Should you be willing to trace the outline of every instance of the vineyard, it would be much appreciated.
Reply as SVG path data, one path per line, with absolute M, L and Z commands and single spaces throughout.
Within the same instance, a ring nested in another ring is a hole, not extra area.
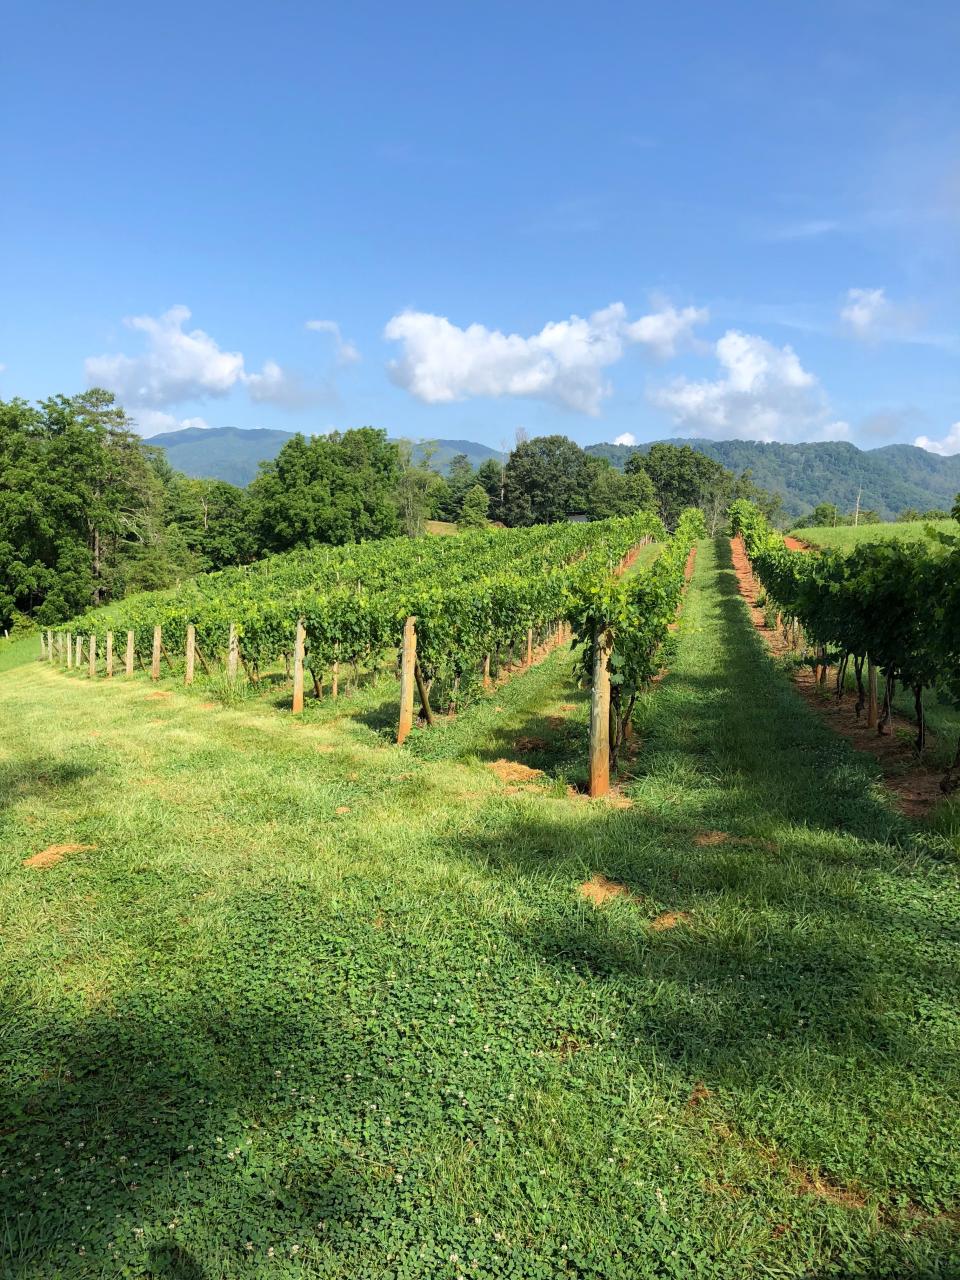
M 300 553 L 90 612 L 63 630 L 13 646 L 1 672 L 2 999 L 9 1014 L 0 1051 L 0 1249 L 11 1276 L 328 1280 L 670 1275 L 952 1275 L 960 1265 L 955 924 L 959 907 L 950 817 L 928 831 L 901 813 L 870 756 L 854 750 L 805 705 L 768 655 L 741 597 L 728 538 L 705 539 L 696 514 L 670 535 L 647 518 Z M 849 556 L 788 551 L 750 507 L 733 511 L 779 631 L 803 631 L 816 657 L 838 665 L 847 651 L 827 601 Z M 937 606 L 918 616 L 936 638 L 956 547 L 932 542 L 918 569 Z M 419 726 L 395 745 L 411 665 L 424 684 Z M 324 687 L 294 715 L 299 654 Z M 582 795 L 588 749 L 590 780 L 615 771 L 617 788 L 606 800 Z M 888 638 L 868 632 L 861 658 L 882 663 Z M 902 556 L 888 544 L 856 553 Z
M 898 685 L 912 695 L 917 728 L 916 749 L 922 753 L 926 740 L 925 694 L 932 690 L 956 707 L 960 706 L 960 536 L 955 532 L 935 532 L 925 541 L 906 542 L 891 538 L 860 542 L 847 553 L 830 549 L 814 554 L 787 549 L 782 536 L 771 530 L 759 512 L 748 503 L 735 503 L 731 511 L 734 533 L 741 537 L 753 570 L 782 625 L 795 637 L 797 626 L 817 649 L 820 670 L 835 664 L 837 697 L 843 696 L 851 664 L 857 697 L 857 712 L 872 714 L 878 672 L 882 683 L 882 698 L 876 725 L 881 734 L 887 729 Z M 947 792 L 955 788 L 960 767 L 960 741 L 943 784 Z
M 689 511 L 669 539 L 658 519 L 646 513 L 607 521 L 479 532 L 451 539 L 391 539 L 344 550 L 326 548 L 271 558 L 247 568 L 198 577 L 166 592 L 148 593 L 93 611 L 44 641 L 49 660 L 110 677 L 121 668 L 114 660 L 116 637 L 124 637 L 124 674 L 131 675 L 137 662 L 157 680 L 163 664 L 192 684 L 198 658 L 210 676 L 219 664 L 233 680 L 241 665 L 254 686 L 280 664 L 291 681 L 293 711 L 304 710 L 304 671 L 310 671 L 318 697 L 327 672 L 336 693 L 341 663 L 371 669 L 399 654 L 400 687 L 397 738 L 402 743 L 412 727 L 415 687 L 426 723 L 432 723 L 431 693 L 451 706 L 460 705 L 497 676 L 506 656 L 524 653 L 529 666 L 534 646 L 569 629 L 582 650 L 581 679 L 594 690 L 590 792 L 603 794 L 627 733 L 637 694 L 664 665 L 670 626 L 677 614 L 688 555 L 704 524 L 698 512 Z M 661 544 L 643 570 L 624 573 L 643 545 Z

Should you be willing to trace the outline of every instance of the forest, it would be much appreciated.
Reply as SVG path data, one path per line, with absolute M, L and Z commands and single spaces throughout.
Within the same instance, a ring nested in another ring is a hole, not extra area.
M 443 476 L 406 442 L 389 440 L 385 430 L 365 427 L 319 436 L 293 435 L 245 489 L 220 480 L 190 478 L 172 469 L 161 450 L 142 440 L 111 393 L 95 388 L 73 396 L 59 395 L 32 405 L 21 399 L 0 402 L 0 624 L 6 631 L 58 623 L 84 610 L 137 592 L 168 587 L 198 573 L 250 563 L 263 556 L 300 547 L 337 546 L 402 535 L 420 536 L 428 520 L 450 521 L 461 528 L 482 527 L 491 522 L 517 528 L 572 519 L 599 520 L 648 510 L 673 529 L 685 507 L 701 509 L 713 534 L 731 500 L 753 499 L 774 522 L 780 517 L 780 502 L 755 487 L 748 473 L 737 475 L 689 447 L 661 444 L 631 456 L 622 471 L 561 435 L 519 440 L 503 464 L 491 458 L 475 469 L 464 454 L 455 456 Z

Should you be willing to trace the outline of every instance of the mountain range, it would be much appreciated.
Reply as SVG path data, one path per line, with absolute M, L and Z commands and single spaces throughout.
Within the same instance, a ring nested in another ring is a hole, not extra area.
M 960 455 L 941 457 L 914 446 L 897 444 L 864 451 L 847 442 L 793 444 L 675 439 L 666 443 L 691 446 L 738 474 L 749 469 L 757 486 L 781 495 L 788 516 L 804 516 L 820 502 L 831 502 L 843 510 L 852 510 L 860 493 L 860 503 L 888 520 L 905 509 L 951 508 L 960 489 Z M 147 443 L 162 448 L 172 466 L 188 475 L 221 479 L 244 486 L 254 478 L 260 461 L 272 459 L 292 434 L 281 430 L 225 428 L 188 428 L 151 437 Z M 415 442 L 415 454 L 421 458 L 429 456 L 431 466 L 444 473 L 455 454 L 464 453 L 475 468 L 488 458 L 500 459 L 503 454 L 487 446 L 464 440 L 427 440 Z M 586 453 L 608 458 L 615 467 L 622 468 L 632 452 L 649 450 L 650 443 L 635 446 L 600 444 L 587 446 Z

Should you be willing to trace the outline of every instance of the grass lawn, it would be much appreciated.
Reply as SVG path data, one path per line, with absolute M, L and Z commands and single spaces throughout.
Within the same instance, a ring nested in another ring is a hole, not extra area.
M 956 535 L 960 530 L 957 521 L 949 519 L 934 521 L 868 524 L 855 527 L 848 526 L 804 528 L 791 531 L 792 536 L 813 546 L 849 551 L 860 543 L 896 539 L 909 542 L 926 540 L 930 527 L 938 531 Z
M 384 676 L 353 696 L 314 705 L 302 723 L 260 702 L 227 707 L 141 679 L 94 682 L 31 662 L 0 675 L 2 1034 L 0 1038 L 0 1274 L 18 1278 L 439 1277 L 951 1277 L 960 1274 L 956 1208 L 960 1194 L 960 898 L 955 847 L 901 818 L 880 787 L 875 765 L 829 734 L 770 661 L 738 595 L 725 541 L 701 544 L 672 672 L 641 704 L 629 808 L 581 799 L 566 788 L 585 773 L 586 708 L 565 649 L 400 750 L 389 743 L 397 687 Z M 501 779 L 488 766 L 504 756 L 544 770 L 529 782 Z M 577 890 L 598 875 L 629 890 L 596 907 Z M 54 844 L 90 845 L 41 870 L 22 860 Z

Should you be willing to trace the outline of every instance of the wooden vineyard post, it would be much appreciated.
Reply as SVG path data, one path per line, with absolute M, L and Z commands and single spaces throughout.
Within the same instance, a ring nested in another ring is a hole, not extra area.
M 294 713 L 301 713 L 304 708 L 304 661 L 305 639 L 305 627 L 303 618 L 299 618 L 297 623 L 295 637 L 293 675 L 293 694 L 292 709 Z
M 96 676 L 96 662 L 97 642 L 95 634 L 91 634 L 89 638 L 89 646 L 88 673 L 91 678 Z
M 529 627 L 527 630 L 526 647 L 526 667 L 532 665 L 533 655 L 533 628 Z
M 66 635 L 66 665 L 68 670 L 73 669 L 73 634 L 68 632 Z
M 877 669 L 872 660 L 868 659 L 868 691 L 867 714 L 867 727 L 876 729 L 878 722 L 878 690 Z
M 194 680 L 196 648 L 196 635 L 195 624 L 187 624 L 186 637 L 185 662 L 185 674 L 184 681 L 186 685 L 192 684 Z
M 484 657 L 483 674 L 482 681 L 484 690 L 491 688 L 491 657 L 488 652 Z
M 161 648 L 162 642 L 162 634 L 161 627 L 159 624 L 154 626 L 153 635 L 152 660 L 151 669 L 151 679 L 155 681 L 160 678 Z
M 125 674 L 132 677 L 134 669 L 135 645 L 135 636 L 134 631 L 128 629 L 127 636 L 125 658 Z
M 335 660 L 332 664 L 331 673 L 331 697 L 334 699 L 338 698 L 339 686 L 339 662 Z
M 83 642 L 82 634 L 76 637 L 75 656 L 75 667 L 79 670 L 82 664 Z
M 48 659 L 52 664 L 54 661 L 54 655 L 53 634 L 52 629 L 48 629 L 47 634 L 47 653 Z
M 57 662 L 62 664 L 63 658 L 63 633 L 58 633 L 56 637 L 56 646 Z
M 42 631 L 39 638 L 40 642 L 40 660 L 43 661 L 46 657 L 46 648 L 44 635 Z
M 603 632 L 597 632 L 594 639 L 594 651 L 590 727 L 589 792 L 591 797 L 604 796 L 609 790 L 610 750 L 609 722 L 610 718 L 610 686 L 607 649 Z
M 229 629 L 228 654 L 228 678 L 232 681 L 236 679 L 238 670 L 239 648 L 236 626 L 236 623 L 231 623 Z
M 416 643 L 415 616 L 409 616 L 404 623 L 401 660 L 400 711 L 397 737 L 398 744 L 402 744 L 410 732 L 413 722 L 413 701 L 415 682 L 416 654 Z
M 105 660 L 106 676 L 111 678 L 113 674 L 113 631 L 107 631 L 106 636 Z

